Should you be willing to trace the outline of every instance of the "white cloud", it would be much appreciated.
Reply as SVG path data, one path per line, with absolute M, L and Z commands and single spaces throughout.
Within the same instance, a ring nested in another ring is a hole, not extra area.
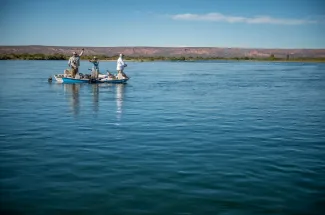
M 171 18 L 175 20 L 201 21 L 225 22 L 232 23 L 238 23 L 259 24 L 270 24 L 291 25 L 313 24 L 314 24 L 318 22 L 317 20 L 303 19 L 285 19 L 275 18 L 268 16 L 243 17 L 239 16 L 230 16 L 219 13 L 197 14 L 192 14 L 188 13 L 186 14 L 180 14 L 172 15 Z

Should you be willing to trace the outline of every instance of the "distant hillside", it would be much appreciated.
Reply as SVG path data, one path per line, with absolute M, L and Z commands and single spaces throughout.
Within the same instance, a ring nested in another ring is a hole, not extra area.
M 25 53 L 32 54 L 59 54 L 70 55 L 74 51 L 79 51 L 83 48 L 85 48 L 85 55 L 100 55 L 113 56 L 122 53 L 131 57 L 139 56 L 148 57 L 155 57 L 159 56 L 166 57 L 177 57 L 181 56 L 188 57 L 190 56 L 195 57 L 197 56 L 202 57 L 219 57 L 223 58 L 244 57 L 264 58 L 273 55 L 278 58 L 285 58 L 288 54 L 290 57 L 309 58 L 325 58 L 325 49 L 259 49 L 237 48 L 228 48 L 206 47 L 75 47 L 53 46 L 38 46 L 34 45 L 32 46 L 0 46 L 0 54 L 21 54 Z

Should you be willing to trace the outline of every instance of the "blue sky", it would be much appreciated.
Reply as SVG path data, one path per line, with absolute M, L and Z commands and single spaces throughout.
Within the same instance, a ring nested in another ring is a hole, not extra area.
M 325 48 L 325 0 L 195 0 L 122 0 L 118 1 L 102 0 L 16 0 L 0 0 L 0 45 L 43 45 L 66 46 L 79 46 L 83 47 L 92 46 L 100 47 L 113 46 L 160 46 L 164 47 L 175 46 L 206 47 L 236 47 L 259 48 Z

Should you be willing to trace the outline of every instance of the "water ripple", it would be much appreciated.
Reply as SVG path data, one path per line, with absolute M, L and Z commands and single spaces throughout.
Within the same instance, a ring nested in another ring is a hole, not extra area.
M 127 85 L 88 85 L 65 85 L 45 82 L 47 77 L 65 69 L 66 62 L 55 61 L 7 61 L 0 63 L 0 68 L 11 71 L 9 79 L 4 72 L 5 81 L 0 87 L 0 150 L 1 174 L 0 178 L 1 210 L 4 214 L 242 214 L 324 214 L 325 166 L 325 100 L 323 95 L 325 83 L 325 64 L 241 62 L 218 62 L 172 63 L 165 62 L 143 63 L 129 62 L 128 73 L 132 78 Z M 101 68 L 112 68 L 116 65 L 111 62 L 101 62 Z

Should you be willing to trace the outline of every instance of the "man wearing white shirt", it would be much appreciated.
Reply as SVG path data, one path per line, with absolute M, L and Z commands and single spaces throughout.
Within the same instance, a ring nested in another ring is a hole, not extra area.
M 124 55 L 122 54 L 120 54 L 118 59 L 117 62 L 117 69 L 118 73 L 117 78 L 120 79 L 128 79 L 128 77 L 123 71 L 126 66 L 127 68 L 127 64 L 124 63 L 123 58 Z

